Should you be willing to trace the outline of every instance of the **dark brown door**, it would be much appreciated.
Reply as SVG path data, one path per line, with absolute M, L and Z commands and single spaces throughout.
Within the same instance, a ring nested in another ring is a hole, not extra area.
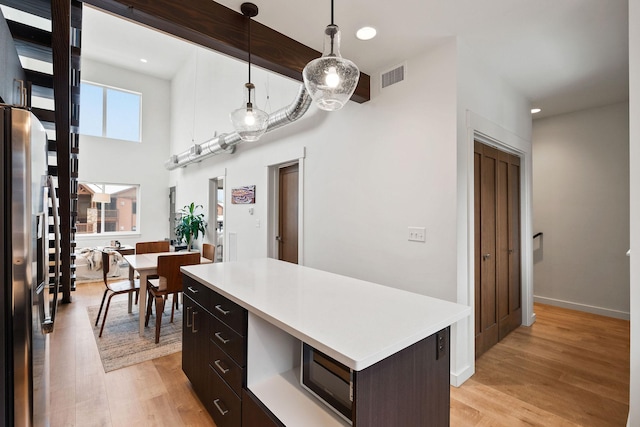
M 475 334 L 476 358 L 521 324 L 520 236 L 520 158 L 480 143 L 476 141 L 474 153 L 475 231 Z
M 298 164 L 293 165 L 281 168 L 279 172 L 279 218 L 278 253 L 278 259 L 297 264 L 298 262 L 298 195 L 299 169 Z

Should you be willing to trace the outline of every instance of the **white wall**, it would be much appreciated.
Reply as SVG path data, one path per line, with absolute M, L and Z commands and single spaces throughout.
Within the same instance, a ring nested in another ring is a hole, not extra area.
M 87 247 L 104 245 L 115 238 L 123 244 L 134 244 L 138 241 L 159 240 L 169 237 L 168 222 L 168 186 L 169 174 L 162 164 L 169 155 L 171 94 L 169 81 L 155 78 L 83 58 L 82 63 L 82 76 L 84 80 L 142 93 L 142 142 L 139 143 L 81 135 L 80 144 L 81 157 L 79 175 L 81 181 L 134 184 L 140 184 L 140 201 L 138 205 L 138 214 L 140 218 L 140 230 L 130 235 L 114 237 L 107 235 L 96 238 L 77 236 L 78 247 Z
M 333 114 L 312 109 L 300 122 L 265 135 L 258 144 L 243 144 L 234 155 L 221 155 L 172 173 L 172 179 L 177 183 L 179 205 L 189 200 L 187 193 L 198 203 L 206 205 L 206 179 L 227 173 L 226 188 L 255 184 L 257 199 L 253 216 L 248 215 L 248 206 L 231 205 L 227 196 L 227 231 L 238 234 L 238 260 L 267 255 L 266 227 L 256 228 L 256 220 L 267 221 L 267 166 L 304 156 L 305 264 L 311 266 L 452 300 L 456 300 L 455 219 L 456 206 L 455 97 L 455 49 L 446 46 L 422 57 L 410 60 L 408 65 L 415 78 L 391 87 L 364 104 L 349 103 L 342 111 Z M 215 100 L 241 99 L 243 72 L 233 85 L 228 78 L 214 80 Z M 239 103 L 234 101 L 216 115 L 212 103 L 202 106 L 201 115 L 219 123 L 219 130 L 230 131 L 226 114 Z M 408 226 L 426 226 L 427 243 L 408 242 Z M 277 102 L 271 95 L 271 104 L 276 108 L 292 102 L 299 84 L 292 83 L 288 95 Z M 190 112 L 186 107 L 183 112 L 179 110 L 172 123 L 184 121 Z M 173 93 L 185 92 L 175 80 Z M 190 144 L 186 143 L 171 152 L 181 151 Z
M 207 206 L 208 179 L 226 175 L 226 232 L 237 234 L 237 260 L 267 256 L 268 250 L 268 166 L 301 158 L 304 173 L 304 265 L 453 301 L 469 301 L 468 284 L 458 289 L 459 274 L 466 275 L 466 269 L 459 268 L 457 235 L 466 243 L 468 228 L 459 228 L 459 211 L 467 212 L 468 204 L 460 205 L 459 180 L 468 173 L 459 169 L 459 144 L 467 144 L 465 118 L 468 108 L 506 128 L 529 137 L 530 119 L 528 103 L 489 71 L 481 76 L 479 62 L 466 52 L 459 53 L 456 40 L 451 39 L 439 47 L 407 61 L 407 80 L 380 91 L 376 72 L 372 72 L 372 100 L 363 104 L 349 103 L 339 112 L 329 113 L 312 108 L 300 121 L 267 134 L 257 143 L 243 143 L 233 155 L 220 155 L 172 172 L 171 183 L 177 186 L 178 207 L 191 201 Z M 206 59 L 199 53 L 197 72 L 194 59 L 185 65 L 172 84 L 172 154 L 184 151 L 192 142 L 193 78 L 199 81 L 194 140 L 200 144 L 215 131 L 231 132 L 227 114 L 241 103 L 247 65 L 240 63 L 225 69 L 219 67 L 218 58 Z M 473 369 L 472 329 L 463 324 L 459 332 L 464 336 L 457 348 L 464 356 L 451 362 L 454 372 L 469 376 Z M 293 101 L 299 84 L 272 76 L 269 84 L 272 111 Z M 230 205 L 230 189 L 244 185 L 256 185 L 256 202 L 252 216 L 247 205 Z M 426 226 L 426 243 L 408 242 L 408 226 Z M 259 91 L 264 89 L 266 75 L 256 72 L 254 81 Z M 460 75 L 460 63 L 478 68 Z M 464 87 L 461 105 L 457 94 Z M 480 80 L 482 90 L 475 86 Z
M 629 73 L 630 83 L 630 103 L 629 107 L 630 125 L 630 235 L 632 253 L 630 271 L 631 341 L 630 354 L 630 413 L 628 427 L 640 426 L 640 55 L 636 54 L 640 51 L 640 0 L 629 0 L 629 53 L 630 69 Z
M 226 191 L 225 216 L 225 231 L 238 232 L 239 244 L 239 260 L 266 256 L 266 176 L 264 151 L 258 151 L 258 155 L 240 154 L 246 152 L 252 153 L 275 138 L 266 136 L 257 142 L 238 147 L 236 154 L 222 154 L 171 172 L 169 185 L 176 186 L 176 208 L 180 209 L 191 202 L 204 207 L 203 211 L 209 219 L 209 179 L 229 175 L 224 183 Z M 247 64 L 203 49 L 195 51 L 174 78 L 171 85 L 171 153 L 175 154 L 185 150 L 195 143 L 200 144 L 213 137 L 214 133 L 229 133 L 233 131 L 229 117 L 230 112 L 242 106 L 245 94 L 244 85 L 247 80 Z M 256 106 L 271 112 L 291 103 L 297 93 L 299 84 L 289 79 L 275 76 L 253 66 L 252 71 L 252 81 L 256 86 Z M 257 184 L 257 200 L 252 217 L 248 213 L 248 206 L 230 204 L 230 189 L 236 187 Z M 268 146 L 267 151 L 276 157 L 289 146 L 300 146 L 295 139 L 277 146 L 274 151 Z M 214 226 L 209 225 L 204 241 L 212 242 Z M 262 219 L 265 224 L 259 228 L 255 227 L 255 219 Z M 280 129 L 278 135 L 287 134 L 286 129 Z M 305 123 L 297 129 L 304 131 Z M 196 246 L 203 242 L 201 237 Z
M 545 233 L 535 249 L 535 298 L 538 302 L 627 319 L 629 315 L 629 259 L 626 255 L 629 245 L 629 125 L 628 102 L 536 120 L 533 127 L 534 168 L 534 230 Z

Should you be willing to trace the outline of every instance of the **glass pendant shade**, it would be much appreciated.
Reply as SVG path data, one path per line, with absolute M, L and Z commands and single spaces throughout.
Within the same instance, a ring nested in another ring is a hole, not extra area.
M 268 114 L 254 106 L 252 92 L 254 85 L 248 82 L 245 86 L 247 89 L 247 98 L 245 104 L 242 108 L 235 110 L 230 113 L 230 119 L 234 128 L 242 140 L 250 142 L 258 140 L 266 131 L 268 124 Z
M 324 49 L 322 57 L 310 61 L 303 70 L 303 78 L 305 86 L 318 108 L 329 111 L 339 110 L 350 99 L 356 88 L 359 78 L 359 68 L 351 61 L 340 56 L 340 32 L 338 26 L 332 24 L 327 26 L 325 32 Z

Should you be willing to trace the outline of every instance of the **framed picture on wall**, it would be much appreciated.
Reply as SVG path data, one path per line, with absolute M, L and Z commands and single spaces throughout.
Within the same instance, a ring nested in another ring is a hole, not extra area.
M 249 186 L 245 186 L 237 188 L 233 188 L 232 190 L 231 198 L 232 204 L 255 204 L 255 185 L 251 185 Z

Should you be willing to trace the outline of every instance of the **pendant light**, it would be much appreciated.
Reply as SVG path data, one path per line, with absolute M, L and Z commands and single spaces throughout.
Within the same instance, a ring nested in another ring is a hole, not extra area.
M 322 57 L 310 61 L 303 70 L 303 78 L 305 86 L 318 108 L 329 111 L 339 110 L 349 100 L 356 88 L 359 78 L 359 68 L 351 61 L 340 56 L 340 31 L 338 26 L 334 24 L 334 9 L 333 0 L 331 0 L 331 24 L 326 27 L 325 33 L 323 53 Z
M 230 119 L 236 131 L 243 141 L 256 141 L 263 135 L 267 128 L 268 122 L 268 114 L 254 106 L 255 98 L 255 87 L 251 82 L 251 18 L 257 16 L 258 12 L 258 7 L 252 3 L 243 3 L 241 6 L 241 12 L 249 19 L 248 28 L 248 81 L 245 85 L 247 92 L 247 97 L 242 107 L 230 113 Z

